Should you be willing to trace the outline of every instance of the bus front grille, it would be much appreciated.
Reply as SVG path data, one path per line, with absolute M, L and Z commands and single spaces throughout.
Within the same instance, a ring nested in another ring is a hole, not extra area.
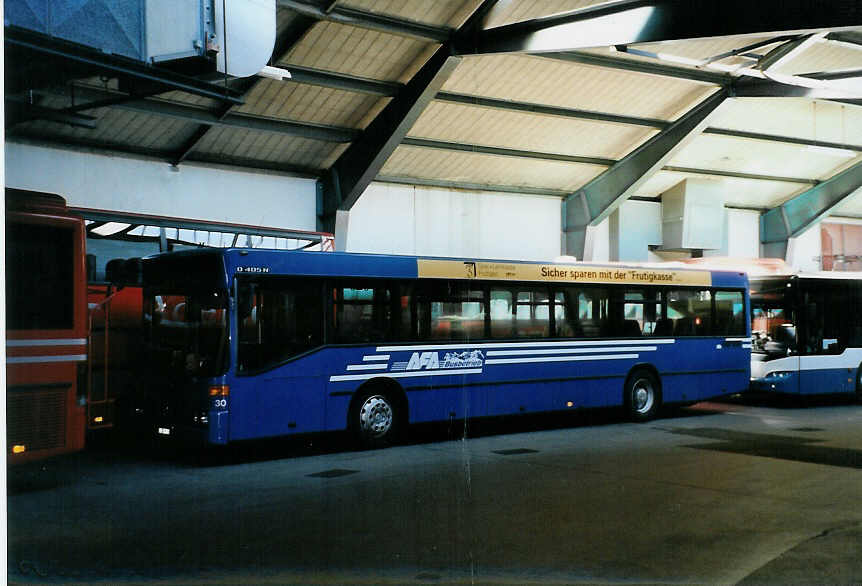
M 15 446 L 25 446 L 27 452 L 65 447 L 66 440 L 66 420 L 68 387 L 31 387 L 24 390 L 9 389 L 7 396 L 7 438 L 8 448 L 11 452 Z

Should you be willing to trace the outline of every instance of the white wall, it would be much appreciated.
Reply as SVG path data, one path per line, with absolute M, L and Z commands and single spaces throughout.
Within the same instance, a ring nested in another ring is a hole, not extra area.
M 821 270 L 821 263 L 820 259 L 822 252 L 822 243 L 820 222 L 817 222 L 799 236 L 789 240 L 786 260 L 789 265 L 795 269 L 807 272 L 812 272 Z
M 6 186 L 10 187 L 56 193 L 64 197 L 70 206 L 115 211 L 298 230 L 316 230 L 316 180 L 272 172 L 240 171 L 217 166 L 184 163 L 175 171 L 166 163 L 125 156 L 113 156 L 88 152 L 6 142 Z
M 375 182 L 368 187 L 351 211 L 346 246 L 346 251 L 522 260 L 550 260 L 560 255 L 561 204 L 559 198 L 527 195 L 481 192 L 380 183 Z

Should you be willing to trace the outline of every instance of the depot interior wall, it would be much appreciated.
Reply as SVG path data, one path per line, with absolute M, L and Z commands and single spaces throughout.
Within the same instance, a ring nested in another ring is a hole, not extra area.
M 516 194 L 481 192 L 374 182 L 369 186 L 351 210 L 346 245 L 348 252 L 363 252 L 523 260 L 549 260 L 560 255 L 561 204 L 559 198 Z
M 167 163 L 139 158 L 6 142 L 6 187 L 49 192 L 62 195 L 70 206 L 209 221 L 299 230 L 316 230 L 316 180 L 263 171 L 242 171 L 216 166 L 185 163 L 175 170 Z
M 821 270 L 822 240 L 820 222 L 817 222 L 804 232 L 795 238 L 791 239 L 788 243 L 788 251 L 786 261 L 794 269 L 807 272 L 812 272 Z

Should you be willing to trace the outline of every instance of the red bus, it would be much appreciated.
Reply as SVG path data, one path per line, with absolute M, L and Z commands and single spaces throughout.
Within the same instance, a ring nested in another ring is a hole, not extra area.
M 85 260 L 84 219 L 68 212 L 64 199 L 57 195 L 6 189 L 6 296 L 7 462 L 11 464 L 81 450 L 84 446 L 86 422 L 84 384 L 88 331 Z

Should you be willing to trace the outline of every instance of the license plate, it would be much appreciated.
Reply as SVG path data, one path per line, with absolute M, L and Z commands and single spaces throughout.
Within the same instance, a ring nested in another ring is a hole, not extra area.
M 159 435 L 169 435 L 171 434 L 171 430 L 169 428 L 159 427 L 157 431 Z

